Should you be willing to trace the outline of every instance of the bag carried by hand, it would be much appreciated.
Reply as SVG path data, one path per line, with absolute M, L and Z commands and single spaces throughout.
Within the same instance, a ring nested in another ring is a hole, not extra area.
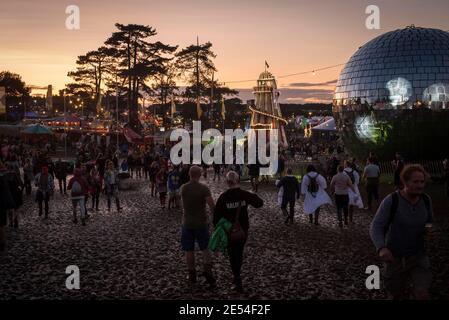
M 229 241 L 231 244 L 244 242 L 246 239 L 246 234 L 244 230 L 242 228 L 239 221 L 239 217 L 241 209 L 241 202 L 237 210 L 236 217 L 229 232 Z

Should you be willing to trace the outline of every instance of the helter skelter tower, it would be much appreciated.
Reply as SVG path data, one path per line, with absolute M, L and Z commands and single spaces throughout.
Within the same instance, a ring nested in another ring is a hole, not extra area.
M 254 89 L 253 93 L 255 96 L 255 104 L 248 107 L 251 112 L 251 117 L 250 128 L 255 129 L 257 134 L 265 133 L 268 140 L 271 129 L 278 129 L 279 137 L 279 145 L 282 149 L 288 147 L 288 144 L 284 128 L 287 122 L 282 116 L 281 110 L 279 104 L 279 99 L 280 93 L 277 88 L 276 80 L 272 74 L 266 70 L 258 76 L 257 85 Z

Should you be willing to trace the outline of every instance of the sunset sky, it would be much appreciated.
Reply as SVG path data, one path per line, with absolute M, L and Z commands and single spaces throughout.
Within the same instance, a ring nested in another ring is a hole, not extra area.
M 215 61 L 219 80 L 224 82 L 257 78 L 264 68 L 264 60 L 268 61 L 272 73 L 277 76 L 305 71 L 346 62 L 359 47 L 371 39 L 385 32 L 415 24 L 417 26 L 449 29 L 449 0 L 369 0 L 229 0 L 225 1 L 207 0 L 129 0 L 125 1 L 87 0 L 58 1 L 42 0 L 1 0 L 0 19 L 0 69 L 19 73 L 27 84 L 42 86 L 52 84 L 57 91 L 70 81 L 66 73 L 74 69 L 77 56 L 98 48 L 113 33 L 115 22 L 142 24 L 154 27 L 159 34 L 153 39 L 182 47 L 195 43 L 197 34 L 202 42 L 211 41 L 217 57 Z M 342 67 L 321 72 L 279 79 L 283 102 L 306 102 L 327 101 L 331 96 L 334 84 Z M 380 6 L 381 30 L 368 30 L 365 26 L 365 8 L 372 4 Z M 72 31 L 65 28 L 66 15 L 65 10 L 68 5 L 78 5 L 81 12 L 81 29 Z M 254 82 L 227 84 L 233 88 L 250 89 Z M 241 90 L 243 100 L 250 98 L 250 90 Z M 322 86 L 310 86 L 310 83 L 322 83 Z

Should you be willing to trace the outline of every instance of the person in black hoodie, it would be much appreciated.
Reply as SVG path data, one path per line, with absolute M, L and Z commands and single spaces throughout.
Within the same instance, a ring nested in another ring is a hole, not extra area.
M 283 213 L 286 217 L 285 224 L 288 224 L 289 220 L 292 225 L 293 223 L 295 204 L 295 199 L 299 199 L 301 193 L 300 189 L 300 185 L 297 178 L 292 175 L 292 169 L 288 167 L 287 171 L 287 175 L 280 180 L 276 185 L 279 188 L 283 187 L 283 191 L 281 209 Z M 287 205 L 289 205 L 289 214 L 287 211 Z
M 242 281 L 240 273 L 243 260 L 243 255 L 244 247 L 248 234 L 249 226 L 248 211 L 247 207 L 250 205 L 256 208 L 259 208 L 263 206 L 263 201 L 257 194 L 242 190 L 239 186 L 239 175 L 234 171 L 229 171 L 226 176 L 226 181 L 228 185 L 229 189 L 222 193 L 218 199 L 214 211 L 214 217 L 213 222 L 215 227 L 222 217 L 226 219 L 231 223 L 235 223 L 238 210 L 239 212 L 238 221 L 245 234 L 245 238 L 241 241 L 232 243 L 228 240 L 228 252 L 230 263 L 234 278 L 233 284 L 234 284 L 233 290 L 240 292 L 243 291 Z

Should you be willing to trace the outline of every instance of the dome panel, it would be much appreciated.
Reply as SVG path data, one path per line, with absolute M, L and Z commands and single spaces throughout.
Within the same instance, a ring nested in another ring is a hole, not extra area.
M 377 89 L 386 88 L 388 82 L 397 78 L 403 78 L 411 83 L 412 91 L 423 86 L 427 87 L 438 83 L 449 84 L 449 33 L 441 30 L 413 27 L 388 32 L 370 41 L 360 48 L 350 59 L 342 70 L 336 86 L 335 93 L 351 93 L 354 89 L 348 89 L 345 80 L 351 79 L 350 84 L 358 86 L 362 84 L 373 83 L 372 87 Z M 367 97 L 365 91 L 356 89 L 355 91 L 363 92 L 364 96 L 357 96 L 355 98 L 375 100 L 383 97 L 373 96 L 371 91 Z M 409 99 L 402 107 L 411 108 L 417 99 Z M 397 100 L 394 96 L 390 108 L 398 107 Z M 422 95 L 416 95 L 418 100 L 423 100 Z
M 374 152 L 382 159 L 390 159 L 397 150 L 409 159 L 441 159 L 449 156 L 446 149 L 437 144 L 442 141 L 449 141 L 449 33 L 438 29 L 412 27 L 388 32 L 373 39 L 357 50 L 345 65 L 337 81 L 334 97 L 334 115 L 338 129 L 349 150 L 356 156 L 366 157 L 369 151 Z

